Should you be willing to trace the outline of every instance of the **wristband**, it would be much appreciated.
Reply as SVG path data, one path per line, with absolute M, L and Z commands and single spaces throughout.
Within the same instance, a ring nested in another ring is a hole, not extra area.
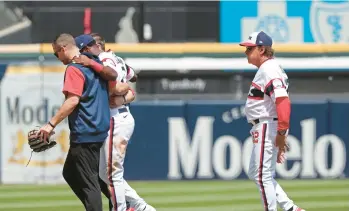
M 93 60 L 92 59 L 90 66 L 92 69 L 93 69 L 98 73 L 102 71 L 103 69 L 103 65 L 98 63 L 99 62 L 97 62 Z
M 48 124 L 53 128 L 55 128 L 55 127 L 49 120 Z

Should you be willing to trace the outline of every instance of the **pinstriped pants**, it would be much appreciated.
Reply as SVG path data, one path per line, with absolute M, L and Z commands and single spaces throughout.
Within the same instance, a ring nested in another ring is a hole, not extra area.
M 275 174 L 276 164 L 278 149 L 275 145 L 275 141 L 277 132 L 277 121 L 265 121 L 260 123 L 253 126 L 250 132 L 253 138 L 253 143 L 254 143 L 250 162 L 248 175 L 251 180 L 254 180 L 259 190 L 264 208 L 265 211 L 277 211 L 277 203 L 284 210 L 288 210 L 293 207 L 294 204 L 292 200 L 289 199 L 287 195 L 281 187 L 274 178 Z
M 134 120 L 132 114 L 128 112 L 113 114 L 111 111 L 112 116 L 110 123 L 110 131 L 107 139 L 104 143 L 101 150 L 101 156 L 99 170 L 99 175 L 102 180 L 109 186 L 110 198 L 113 205 L 113 211 L 126 211 L 126 202 L 125 189 L 126 185 L 123 177 L 124 173 L 124 167 L 123 167 L 126 151 L 120 152 L 119 144 L 120 137 L 127 142 L 128 142 L 131 137 L 133 133 L 134 127 Z

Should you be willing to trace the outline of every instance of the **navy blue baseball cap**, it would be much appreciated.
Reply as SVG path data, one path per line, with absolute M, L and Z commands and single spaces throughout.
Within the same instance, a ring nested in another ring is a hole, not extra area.
M 258 32 L 254 32 L 247 38 L 249 39 L 239 44 L 241 46 L 245 46 L 249 47 L 256 46 L 272 46 L 273 42 L 271 37 L 264 32 L 262 31 Z
M 85 34 L 84 34 L 77 36 L 75 39 L 76 45 L 79 49 L 80 50 L 81 50 L 86 47 L 89 46 L 90 46 L 95 43 L 95 41 L 91 35 Z

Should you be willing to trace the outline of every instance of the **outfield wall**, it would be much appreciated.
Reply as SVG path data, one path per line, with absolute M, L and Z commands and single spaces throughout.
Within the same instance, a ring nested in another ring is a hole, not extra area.
M 251 126 L 246 123 L 243 104 L 235 102 L 224 101 L 218 102 L 190 102 L 161 104 L 145 103 L 138 103 L 132 106 L 132 111 L 136 119 L 136 129 L 130 145 L 126 162 L 126 177 L 130 179 L 238 179 L 247 178 L 247 173 L 251 148 L 253 143 L 249 133 Z M 288 155 L 288 162 L 277 166 L 277 176 L 285 179 L 304 178 L 336 178 L 347 177 L 349 173 L 349 166 L 347 162 L 349 133 L 347 129 L 349 125 L 349 103 L 335 102 L 294 102 L 292 106 L 291 127 L 290 135 L 288 139 L 291 149 Z
M 126 170 L 125 178 L 135 180 L 222 179 L 245 179 L 252 145 L 252 140 L 249 134 L 251 127 L 245 120 L 243 104 L 229 101 L 201 102 L 194 102 L 134 103 L 131 107 L 136 123 L 135 131 L 130 143 L 125 165 Z M 288 153 L 288 161 L 284 164 L 277 165 L 277 177 L 286 179 L 303 178 L 338 178 L 349 177 L 349 166 L 347 160 L 349 149 L 349 133 L 347 129 L 349 125 L 349 103 L 337 102 L 294 102 L 292 106 L 291 127 L 290 135 L 288 139 L 291 149 Z M 13 97 L 1 98 L 2 104 L 1 123 L 1 177 L 3 183 L 35 182 L 39 180 L 47 182 L 63 182 L 61 175 L 62 165 L 68 149 L 68 130 L 66 122 L 61 124 L 56 130 L 59 143 L 57 147 L 45 153 L 33 155 L 31 163 L 25 167 L 30 155 L 30 151 L 26 144 L 26 132 L 35 125 L 42 125 L 46 114 L 50 115 L 53 110 L 57 109 L 59 102 L 55 101 L 54 97 L 48 98 L 42 103 L 29 103 L 28 94 Z M 7 115 L 4 111 L 10 111 Z
M 131 141 L 125 163 L 125 178 L 135 180 L 222 179 L 245 179 L 247 170 L 252 143 L 249 133 L 251 127 L 246 121 L 244 114 L 244 102 L 230 101 L 155 101 L 151 102 L 135 102 L 130 106 L 136 122 L 135 131 Z M 56 68 L 43 66 L 39 69 L 28 65 L 12 66 L 0 65 L 0 106 L 1 117 L 0 126 L 0 143 L 1 155 L 0 174 L 2 183 L 34 183 L 38 182 L 53 183 L 64 183 L 61 174 L 66 154 L 69 147 L 69 132 L 67 122 L 63 122 L 55 129 L 58 146 L 42 154 L 33 154 L 30 164 L 26 168 L 31 152 L 27 144 L 27 132 L 36 126 L 40 126 L 46 123 L 52 115 L 56 113 L 64 100 L 61 92 L 64 70 L 61 65 Z M 336 178 L 349 177 L 349 166 L 347 159 L 349 152 L 349 101 L 293 101 L 291 121 L 291 129 L 289 139 L 291 150 L 288 154 L 288 163 L 277 166 L 277 176 L 285 179 L 302 178 Z
M 135 131 L 130 143 L 125 165 L 126 170 L 125 178 L 135 180 L 200 179 L 244 179 L 246 176 L 252 143 L 249 133 L 251 126 L 246 123 L 243 102 L 230 101 L 188 102 L 177 101 L 167 102 L 135 102 L 130 106 L 136 122 Z M 25 166 L 30 156 L 30 150 L 26 143 L 26 133 L 35 126 L 45 124 L 50 117 L 55 113 L 63 101 L 63 96 L 60 91 L 62 84 L 58 77 L 46 76 L 44 85 L 37 82 L 41 79 L 35 75 L 22 77 L 16 75 L 11 78 L 11 74 L 7 74 L 1 84 L 1 182 L 6 183 L 34 183 L 38 181 L 53 183 L 64 182 L 61 175 L 62 167 L 69 146 L 68 141 L 69 129 L 65 121 L 56 128 L 58 146 L 44 153 L 38 154 L 33 154 L 32 160 L 28 167 Z M 288 163 L 277 166 L 277 177 L 288 179 L 299 178 L 336 178 L 349 177 L 349 166 L 346 161 L 349 153 L 349 102 L 304 102 L 292 103 L 291 129 L 289 139 L 291 150 L 288 154 Z

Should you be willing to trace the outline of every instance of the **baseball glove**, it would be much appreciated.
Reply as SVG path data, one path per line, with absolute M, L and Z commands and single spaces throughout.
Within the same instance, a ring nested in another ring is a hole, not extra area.
M 28 132 L 28 143 L 31 149 L 35 152 L 42 152 L 49 149 L 53 147 L 57 144 L 55 140 L 51 137 L 51 135 L 46 139 L 48 140 L 40 140 L 40 136 L 36 135 L 39 131 L 39 129 L 34 129 Z

